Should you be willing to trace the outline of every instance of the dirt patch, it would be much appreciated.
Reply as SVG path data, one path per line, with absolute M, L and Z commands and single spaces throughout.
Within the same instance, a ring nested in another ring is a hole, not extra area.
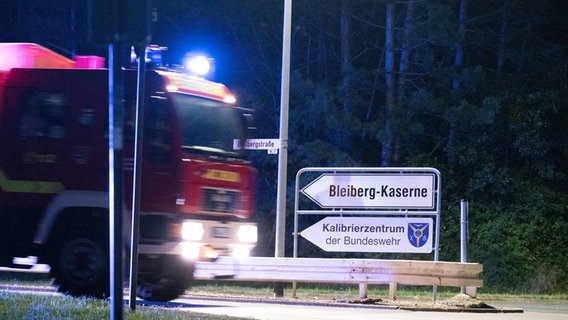
M 495 308 L 482 301 L 464 294 L 459 294 L 448 299 L 433 301 L 411 300 L 399 300 L 377 299 L 351 300 L 348 303 L 359 304 L 374 305 L 395 306 L 400 309 L 414 311 L 430 311 L 467 312 L 523 312 L 523 309 L 501 309 Z
M 248 292 L 250 293 L 231 294 L 226 292 L 222 293 L 209 291 L 192 291 L 189 296 L 196 298 L 248 301 L 267 303 L 286 304 L 323 305 L 337 306 L 338 304 L 349 305 L 356 307 L 372 307 L 416 311 L 449 312 L 503 313 L 522 313 L 523 309 L 512 309 L 496 308 L 489 305 L 483 301 L 469 296 L 465 294 L 458 294 L 450 298 L 434 301 L 425 297 L 414 297 L 406 296 L 396 300 L 376 298 L 362 299 L 339 298 L 333 294 L 332 295 L 320 294 L 316 296 L 301 295 L 300 297 L 275 297 L 268 292 L 263 294 Z

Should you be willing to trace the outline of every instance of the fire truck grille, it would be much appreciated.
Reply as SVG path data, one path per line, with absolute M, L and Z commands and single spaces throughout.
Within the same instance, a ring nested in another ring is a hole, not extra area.
M 233 213 L 237 211 L 239 200 L 239 192 L 237 191 L 224 189 L 210 188 L 203 188 L 201 197 L 202 211 L 216 213 Z

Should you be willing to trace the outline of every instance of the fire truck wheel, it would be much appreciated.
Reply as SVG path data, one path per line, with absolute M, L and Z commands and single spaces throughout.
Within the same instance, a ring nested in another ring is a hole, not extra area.
M 193 263 L 189 263 L 174 259 L 164 259 L 163 264 L 163 270 L 159 275 L 145 274 L 140 274 L 138 277 L 138 282 L 136 295 L 143 300 L 164 302 L 176 299 L 186 291 L 192 284 L 194 267 Z
M 51 275 L 53 278 L 53 284 L 57 286 L 57 291 L 74 296 L 89 296 L 99 298 L 104 298 L 109 296 L 109 270 L 108 257 L 105 250 L 104 241 L 97 241 L 95 237 L 83 236 L 75 236 L 67 239 L 61 247 L 56 259 L 51 267 Z

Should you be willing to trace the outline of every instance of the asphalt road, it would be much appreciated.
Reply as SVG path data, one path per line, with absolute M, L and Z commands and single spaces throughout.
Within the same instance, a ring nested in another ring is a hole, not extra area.
M 211 314 L 232 316 L 263 320 L 332 320 L 338 319 L 368 320 L 385 319 L 434 320 L 454 319 L 465 320 L 481 319 L 526 320 L 568 320 L 568 301 L 556 303 L 550 302 L 519 301 L 515 302 L 507 301 L 492 301 L 487 304 L 498 309 L 521 308 L 523 312 L 502 312 L 498 313 L 409 311 L 379 306 L 346 305 L 336 303 L 324 305 L 317 303 L 279 303 L 275 301 L 268 301 L 256 302 L 246 301 L 209 299 L 186 297 L 161 306 L 178 308 L 182 310 Z

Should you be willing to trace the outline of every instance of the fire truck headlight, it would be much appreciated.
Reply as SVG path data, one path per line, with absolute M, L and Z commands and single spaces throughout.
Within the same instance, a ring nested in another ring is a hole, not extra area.
M 202 223 L 194 222 L 185 222 L 182 224 L 181 233 L 182 239 L 190 241 L 198 241 L 202 239 L 205 231 Z
M 256 243 L 257 241 L 257 226 L 255 225 L 242 225 L 244 226 L 240 226 L 238 232 L 237 230 L 237 235 L 238 239 L 240 242 L 251 243 Z

